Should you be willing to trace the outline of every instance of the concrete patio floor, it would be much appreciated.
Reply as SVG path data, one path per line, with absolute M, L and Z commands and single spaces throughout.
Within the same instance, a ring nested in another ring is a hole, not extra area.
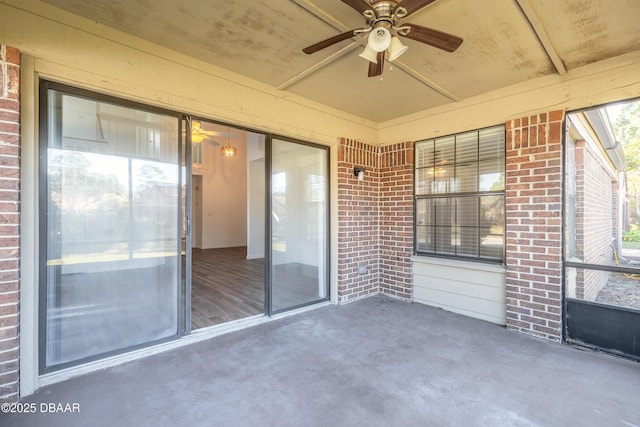
M 325 307 L 68 380 L 40 390 L 23 403 L 78 403 L 80 414 L 22 414 L 0 415 L 1 426 L 426 426 L 640 426 L 640 364 L 612 356 L 542 341 L 505 330 L 498 326 L 418 304 L 411 304 L 383 297 L 375 297 L 338 307 Z

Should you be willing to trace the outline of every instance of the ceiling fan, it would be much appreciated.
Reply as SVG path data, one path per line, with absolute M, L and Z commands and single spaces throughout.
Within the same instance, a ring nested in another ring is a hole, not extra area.
M 366 48 L 359 56 L 369 61 L 368 77 L 381 76 L 383 69 L 385 55 L 388 51 L 388 60 L 393 61 L 408 49 L 403 45 L 397 36 L 405 37 L 453 53 L 463 42 L 462 38 L 429 28 L 410 23 L 402 24 L 398 22 L 437 0 L 340 0 L 362 14 L 366 19 L 366 27 L 345 32 L 304 48 L 303 53 L 311 54 L 344 40 L 360 35 L 369 34 Z
M 203 129 L 201 121 L 193 120 L 192 122 L 191 139 L 193 143 L 199 143 L 203 141 L 207 141 L 214 146 L 219 146 L 220 144 L 211 137 L 218 136 L 226 136 L 228 140 L 228 138 L 233 138 L 236 136 L 230 132 L 222 132 Z

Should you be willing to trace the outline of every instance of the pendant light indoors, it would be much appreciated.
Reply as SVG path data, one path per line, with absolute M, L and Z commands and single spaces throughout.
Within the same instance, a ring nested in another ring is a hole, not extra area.
M 235 147 L 231 146 L 229 140 L 230 130 L 231 129 L 227 128 L 227 144 L 225 145 L 221 148 L 221 152 L 222 156 L 227 157 L 233 157 L 237 154 L 237 150 Z

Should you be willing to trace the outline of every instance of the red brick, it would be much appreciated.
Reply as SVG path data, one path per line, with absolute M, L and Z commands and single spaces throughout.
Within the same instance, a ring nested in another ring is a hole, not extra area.
M 560 110 L 556 110 L 549 113 L 549 122 L 553 122 L 562 121 L 564 118 L 564 111 Z
M 5 385 L 0 385 L 0 396 L 5 396 L 0 399 L 0 403 L 4 403 L 13 402 L 17 401 L 18 397 L 18 382 L 8 383 Z
M 20 65 L 20 52 L 18 49 L 11 47 L 7 46 L 6 49 L 6 59 L 5 57 L 6 62 L 7 62 L 11 64 Z
M 19 112 L 19 101 L 14 99 L 0 98 L 0 110 L 7 110 L 17 112 Z M 1 72 L 0 75 L 2 74 Z
M 520 316 L 507 316 L 507 326 L 530 334 L 558 339 L 558 335 L 552 336 L 549 331 L 539 329 L 548 327 L 548 319 L 557 319 L 556 305 L 561 303 L 561 295 L 553 290 L 561 276 L 560 262 L 548 263 L 547 261 L 559 261 L 549 252 L 553 249 L 561 249 L 560 231 L 561 215 L 561 130 L 560 123 L 547 124 L 547 113 L 527 117 L 507 123 L 507 128 L 533 125 L 524 129 L 513 129 L 513 136 L 529 139 L 520 143 L 524 149 L 519 151 L 507 150 L 506 161 L 509 166 L 506 173 L 505 186 L 507 216 L 505 233 L 507 250 L 507 313 L 520 313 Z M 558 303 L 544 305 L 541 300 Z M 559 113 L 553 112 L 550 116 L 557 118 Z M 526 309 L 532 309 L 531 313 L 521 313 Z M 532 302 L 532 298 L 542 299 Z

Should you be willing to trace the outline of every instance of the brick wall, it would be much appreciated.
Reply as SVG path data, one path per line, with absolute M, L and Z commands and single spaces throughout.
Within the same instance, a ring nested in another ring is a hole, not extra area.
M 338 303 L 356 300 L 379 292 L 379 193 L 378 153 L 377 147 L 357 141 L 342 138 L 339 142 L 338 155 Z M 354 174 L 354 166 L 366 168 L 364 181 L 359 181 Z
M 413 166 L 414 162 L 413 143 L 408 142 L 380 147 L 380 206 L 380 292 L 408 300 L 412 298 L 413 286 L 411 257 L 413 253 Z
M 377 147 L 358 141 L 343 139 L 339 141 L 338 156 L 338 302 L 348 302 L 381 292 L 396 297 L 409 300 L 412 296 L 412 268 L 410 259 L 413 249 L 413 143 L 406 143 Z M 354 174 L 354 167 L 366 167 L 364 181 L 359 181 Z
M 15 401 L 18 397 L 19 339 L 19 224 L 20 154 L 19 125 L 20 51 L 0 44 L 0 402 Z
M 561 340 L 562 294 L 562 238 L 562 125 L 564 114 L 561 110 L 532 116 L 506 122 L 506 245 L 507 328 L 553 340 Z
M 576 216 L 575 220 L 576 248 L 576 257 L 583 262 L 593 264 L 609 264 L 613 263 L 612 230 L 617 229 L 613 208 L 613 192 L 612 177 L 607 171 L 601 162 L 584 141 L 577 141 L 575 145 L 576 193 Z M 576 279 L 575 298 L 594 301 L 610 277 L 610 273 L 602 271 L 578 269 Z

